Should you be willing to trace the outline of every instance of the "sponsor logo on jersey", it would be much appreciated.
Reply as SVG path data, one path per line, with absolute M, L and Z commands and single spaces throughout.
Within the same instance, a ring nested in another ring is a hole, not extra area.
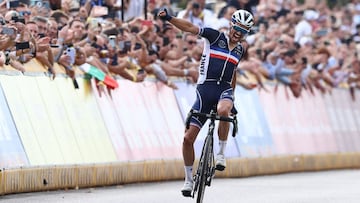
M 239 46 L 238 46 L 234 49 L 234 53 L 238 56 L 241 57 L 243 54 L 243 49 Z
M 226 42 L 223 40 L 219 40 L 218 45 L 220 48 L 226 48 Z

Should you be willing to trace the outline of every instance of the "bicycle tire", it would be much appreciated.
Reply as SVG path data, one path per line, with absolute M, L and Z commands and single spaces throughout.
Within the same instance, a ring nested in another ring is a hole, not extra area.
M 209 160 L 211 159 L 210 155 L 211 155 L 212 146 L 211 141 L 212 143 L 212 136 L 207 136 L 205 140 L 204 147 L 204 153 L 200 160 L 201 168 L 199 180 L 199 186 L 197 194 L 197 203 L 202 203 L 204 195 L 206 184 L 208 176 L 208 173 L 210 170 Z

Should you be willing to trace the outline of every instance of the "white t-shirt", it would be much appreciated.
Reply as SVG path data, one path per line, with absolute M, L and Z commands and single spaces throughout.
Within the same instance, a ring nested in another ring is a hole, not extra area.
M 189 17 L 186 19 L 195 25 L 199 26 L 200 27 L 208 27 L 215 28 L 216 23 L 218 20 L 213 11 L 207 9 L 203 9 L 203 20 L 200 18 L 193 16 L 191 11 L 190 10 Z M 186 10 L 180 10 L 177 16 L 179 18 L 183 18 L 186 12 Z
M 182 10 L 181 12 L 180 10 L 177 16 L 178 18 L 182 18 L 187 20 L 193 24 L 198 26 L 200 27 L 204 27 L 204 23 L 203 20 L 195 16 L 194 17 L 192 13 L 190 10 L 188 17 L 189 18 L 184 18 L 184 16 L 186 12 L 186 10 Z
M 135 18 L 144 14 L 144 0 L 131 0 L 128 7 L 124 12 L 124 21 L 127 21 L 131 19 Z M 121 0 L 117 0 L 116 3 L 117 6 L 121 6 Z M 121 16 L 121 11 L 119 11 L 118 14 L 118 16 Z
M 295 27 L 295 34 L 294 41 L 296 42 L 300 42 L 300 39 L 305 36 L 310 36 L 312 33 L 312 28 L 311 24 L 307 21 L 305 20 L 301 20 Z

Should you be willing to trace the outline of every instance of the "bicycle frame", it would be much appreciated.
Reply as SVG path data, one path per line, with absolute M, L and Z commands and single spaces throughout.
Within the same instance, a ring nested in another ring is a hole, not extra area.
M 205 117 L 210 120 L 210 122 L 207 135 L 205 139 L 200 158 L 196 172 L 194 176 L 194 187 L 192 195 L 193 199 L 197 193 L 197 202 L 199 203 L 203 201 L 205 186 L 210 186 L 213 178 L 215 174 L 215 161 L 214 157 L 213 144 L 214 140 L 213 136 L 215 128 L 215 121 L 218 120 L 223 121 L 230 122 L 234 125 L 233 132 L 233 138 L 236 134 L 237 130 L 237 123 L 236 116 L 232 117 L 224 117 L 217 115 L 216 111 L 212 110 L 209 114 L 200 113 L 193 110 L 191 110 L 186 121 L 186 128 L 189 128 L 190 120 L 191 116 L 200 116 Z

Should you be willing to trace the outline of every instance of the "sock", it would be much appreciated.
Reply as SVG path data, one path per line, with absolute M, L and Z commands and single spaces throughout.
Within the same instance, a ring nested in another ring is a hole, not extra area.
M 185 181 L 193 181 L 193 176 L 192 172 L 193 166 L 184 166 L 185 172 Z
M 219 140 L 219 150 L 218 154 L 224 155 L 225 150 L 227 142 L 228 141 L 225 141 Z

